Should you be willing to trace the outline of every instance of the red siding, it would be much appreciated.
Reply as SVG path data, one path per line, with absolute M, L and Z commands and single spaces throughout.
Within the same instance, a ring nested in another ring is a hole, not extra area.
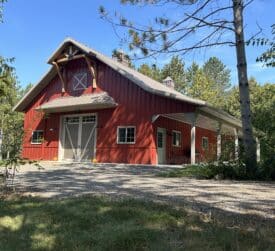
M 191 125 L 178 121 L 163 117 L 159 117 L 154 124 L 154 136 L 156 141 L 157 127 L 166 128 L 166 162 L 169 164 L 175 164 L 190 163 L 190 159 L 191 151 L 190 153 L 191 139 Z M 216 143 L 217 141 L 215 132 L 205 129 L 196 127 L 196 154 L 197 162 L 210 160 L 216 158 Z M 181 132 L 182 138 L 181 146 L 179 147 L 172 145 L 172 131 L 175 130 Z M 209 150 L 203 150 L 202 145 L 202 137 L 208 137 L 209 143 Z
M 91 86 L 83 93 L 88 93 L 106 91 L 119 104 L 117 108 L 97 111 L 84 111 L 87 112 L 96 112 L 98 115 L 96 157 L 99 162 L 133 163 L 156 164 L 156 159 L 155 128 L 152 124 L 152 116 L 158 114 L 186 112 L 192 112 L 196 108 L 190 104 L 151 94 L 145 91 L 109 67 L 99 62 L 98 63 L 98 88 L 93 90 Z M 58 158 L 59 125 L 60 114 L 52 114 L 46 118 L 42 118 L 40 114 L 33 109 L 43 103 L 61 96 L 61 84 L 58 76 L 56 76 L 31 104 L 26 111 L 24 128 L 25 128 L 26 135 L 23 146 L 23 156 L 32 159 L 39 159 L 52 160 Z M 81 93 L 73 92 L 71 87 L 72 83 L 71 79 L 74 72 L 87 70 L 89 82 L 91 82 L 91 77 L 84 60 L 77 60 L 67 64 L 66 68 L 67 90 L 64 96 L 70 95 L 75 96 L 83 94 Z M 118 145 L 116 142 L 116 134 L 117 126 L 124 126 L 131 125 L 136 126 L 136 143 L 133 145 Z M 178 128 L 184 131 L 185 140 L 182 149 L 172 149 L 168 151 L 168 159 L 172 159 L 176 156 L 180 156 L 182 150 L 187 157 L 190 146 L 190 126 L 182 123 L 169 122 L 169 128 L 174 129 Z M 30 144 L 31 132 L 38 129 L 44 130 L 45 141 L 40 145 L 34 145 Z

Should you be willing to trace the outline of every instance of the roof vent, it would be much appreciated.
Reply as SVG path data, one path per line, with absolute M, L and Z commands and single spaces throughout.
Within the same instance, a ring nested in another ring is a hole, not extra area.
M 172 89 L 174 89 L 175 85 L 174 81 L 173 80 L 169 75 L 168 77 L 166 77 L 163 81 L 162 80 L 163 84 Z
M 131 61 L 128 55 L 126 54 L 125 53 L 123 50 L 113 50 L 112 54 L 112 58 L 118 62 L 121 63 L 126 66 L 130 66 L 131 65 Z

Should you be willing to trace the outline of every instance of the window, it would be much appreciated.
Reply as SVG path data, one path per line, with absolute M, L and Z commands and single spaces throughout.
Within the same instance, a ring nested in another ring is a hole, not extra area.
M 181 132 L 177 131 L 173 131 L 172 134 L 172 145 L 175 146 L 180 147 L 181 145 Z
M 206 137 L 202 137 L 202 148 L 204 149 L 208 149 L 208 138 Z
M 41 130 L 35 130 L 37 131 L 33 131 L 32 136 L 31 143 L 34 144 L 41 144 L 43 140 L 43 131 Z
M 157 132 L 157 144 L 158 148 L 163 148 L 163 133 L 161 132 Z
M 135 142 L 135 127 L 131 126 L 127 126 L 129 127 L 118 127 L 117 134 L 117 143 L 120 144 L 134 144 Z
M 93 123 L 97 120 L 96 119 L 95 115 L 90 115 L 92 116 L 83 116 L 82 121 L 84 123 Z
M 66 119 L 66 123 L 71 124 L 78 124 L 79 122 L 79 117 L 67 117 Z

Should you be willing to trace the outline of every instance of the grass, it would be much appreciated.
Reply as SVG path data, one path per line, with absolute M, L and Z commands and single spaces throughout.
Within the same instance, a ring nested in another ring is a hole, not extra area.
M 163 173 L 158 174 L 158 176 L 163 177 L 185 177 L 190 177 L 199 178 L 208 179 L 210 175 L 209 174 L 209 169 L 205 167 L 202 165 L 192 165 L 166 172 L 161 172 Z
M 110 250 L 114 251 L 119 250 L 125 251 L 130 250 L 205 250 L 275 250 L 275 227 L 257 224 L 250 226 L 230 224 L 188 211 L 154 203 L 135 200 L 113 200 L 103 197 L 85 197 L 56 200 L 46 200 L 35 198 L 21 198 L 2 199 L 0 203 L 0 250 L 6 251 L 17 250 L 23 251 L 28 250 L 52 250 L 65 251 L 75 250 L 79 251 L 86 250 Z

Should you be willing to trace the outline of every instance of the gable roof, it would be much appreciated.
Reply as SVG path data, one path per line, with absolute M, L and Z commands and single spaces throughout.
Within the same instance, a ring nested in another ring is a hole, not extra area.
M 206 102 L 198 99 L 191 98 L 156 81 L 129 67 L 126 66 L 98 52 L 75 40 L 71 38 L 66 38 L 61 44 L 58 48 L 51 56 L 48 61 L 50 65 L 56 58 L 67 46 L 72 45 L 76 46 L 85 53 L 94 57 L 125 77 L 144 90 L 153 94 L 182 101 L 196 105 L 202 106 L 206 105 Z M 31 102 L 45 87 L 57 74 L 55 67 L 52 66 L 50 69 L 35 86 L 34 85 L 29 91 L 18 103 L 13 109 L 14 111 L 23 112 L 26 108 Z

